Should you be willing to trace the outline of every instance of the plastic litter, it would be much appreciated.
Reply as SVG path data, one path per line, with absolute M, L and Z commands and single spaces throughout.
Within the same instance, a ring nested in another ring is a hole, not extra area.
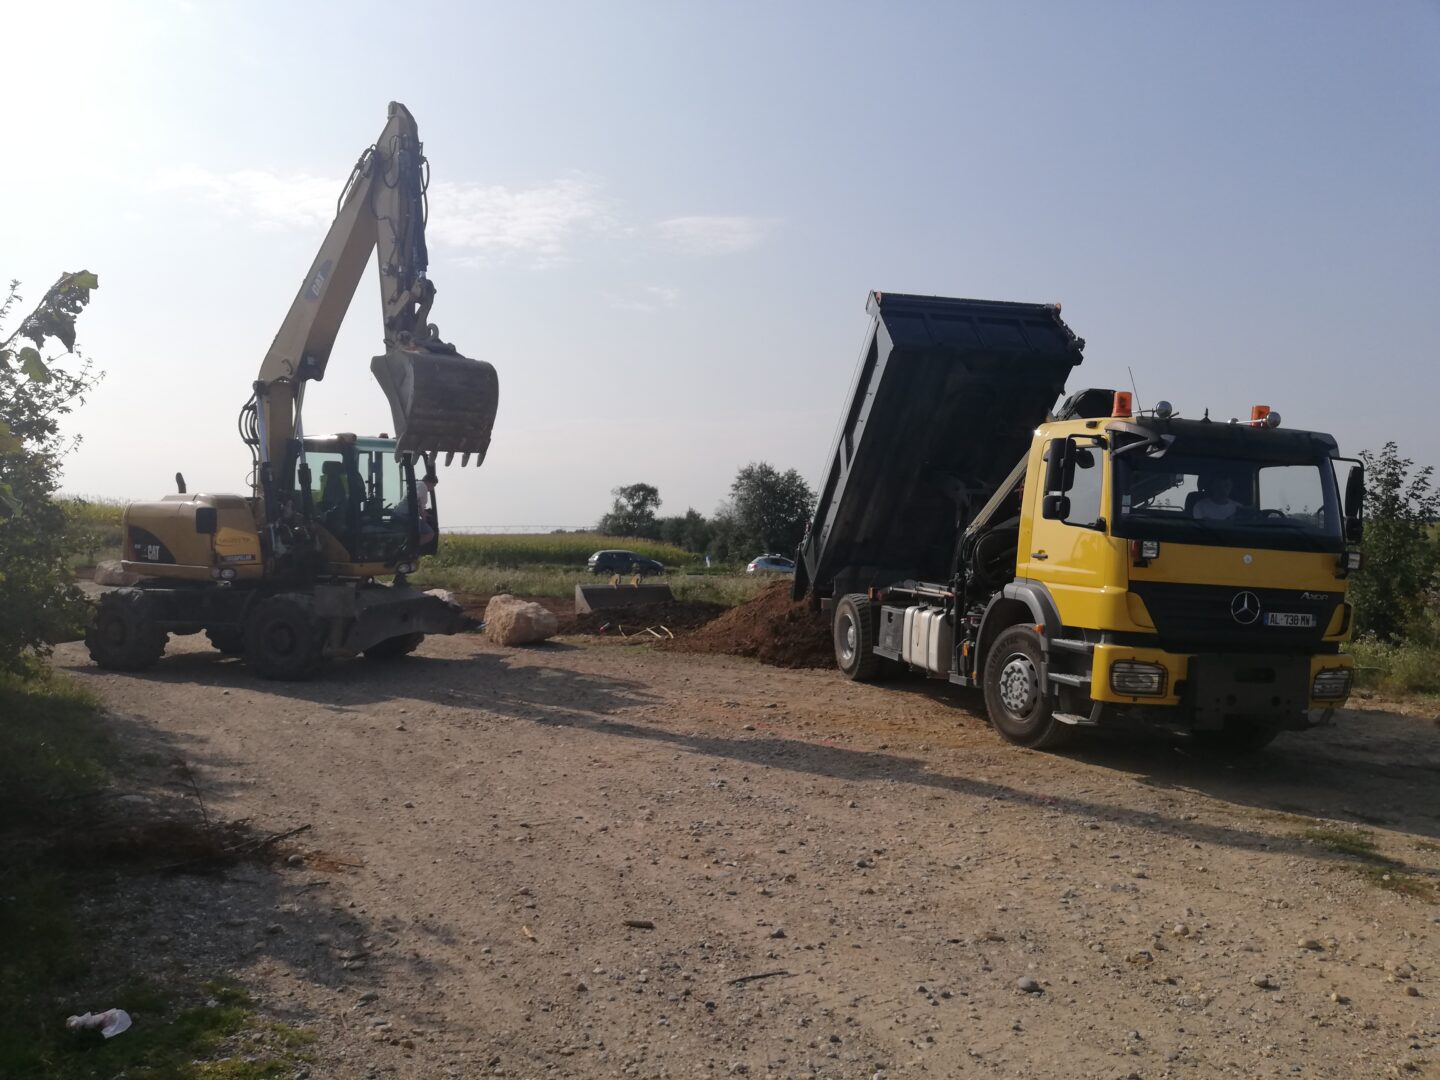
M 82 1015 L 72 1015 L 66 1021 L 66 1027 L 71 1030 L 98 1029 L 106 1040 L 131 1028 L 132 1020 L 126 1011 L 114 1008 L 98 1013 L 86 1013 Z

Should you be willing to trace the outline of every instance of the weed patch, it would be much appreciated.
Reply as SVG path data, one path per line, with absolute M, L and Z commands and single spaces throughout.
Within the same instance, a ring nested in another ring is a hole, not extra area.
M 1372 834 L 1366 831 L 1316 825 L 1303 831 L 1303 838 L 1334 853 L 1352 857 L 1361 861 L 1356 868 L 1362 879 L 1373 886 L 1431 903 L 1440 903 L 1440 884 L 1429 878 L 1407 872 L 1400 861 L 1381 854 Z M 1437 849 L 1436 845 L 1421 841 L 1416 843 L 1416 847 Z
M 1360 870 L 1361 877 L 1374 886 L 1433 904 L 1440 903 L 1440 884 L 1431 879 L 1417 875 L 1408 873 L 1387 865 L 1367 865 Z
M 1329 827 L 1311 827 L 1303 831 L 1304 838 L 1332 852 L 1359 857 L 1375 857 L 1378 849 L 1372 834 L 1364 831 Z
M 98 1000 L 75 1001 L 95 985 L 93 930 L 84 923 L 105 907 L 104 896 L 117 863 L 154 868 L 161 857 L 182 867 L 214 865 L 216 860 L 270 855 L 272 837 L 255 838 L 233 826 L 205 828 L 166 821 L 100 828 L 61 828 L 94 817 L 92 796 L 101 794 L 115 767 L 116 746 L 95 700 L 68 680 L 42 670 L 33 679 L 0 678 L 0 872 L 0 1078 L 125 1078 L 129 1080 L 252 1080 L 293 1075 L 309 1040 L 308 1032 L 258 1018 L 246 992 L 227 983 L 161 987 L 139 975 L 125 979 Z M 130 1030 L 108 1041 L 94 1031 L 68 1031 L 63 1024 L 68 1013 L 113 1006 L 125 1008 L 136 1022 Z M 92 901 L 85 913 L 75 905 L 77 896 Z

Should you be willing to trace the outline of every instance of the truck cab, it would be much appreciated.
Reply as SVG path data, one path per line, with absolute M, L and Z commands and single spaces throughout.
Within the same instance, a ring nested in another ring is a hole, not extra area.
M 1278 428 L 1278 416 L 1261 407 L 1248 424 L 1179 419 L 1170 414 L 1132 417 L 1127 395 L 1120 394 L 1112 415 L 1046 423 L 1036 431 L 1015 495 L 1018 506 L 1014 577 L 979 609 L 974 635 L 962 635 L 958 676 L 987 689 L 987 705 L 999 731 L 1019 741 L 1041 740 L 1059 724 L 1086 726 L 1137 720 L 1158 721 L 1243 747 L 1263 744 L 1284 728 L 1303 728 L 1344 702 L 1350 691 L 1353 661 L 1339 650 L 1351 633 L 1352 612 L 1344 591 L 1355 557 L 1346 551 L 1347 536 L 1359 536 L 1359 464 L 1347 512 L 1337 475 L 1338 447 L 1330 435 Z M 992 525 L 982 518 L 969 530 L 968 547 L 982 544 Z M 1032 633 L 1040 657 L 1022 646 Z M 1017 625 L 1001 649 L 996 643 Z

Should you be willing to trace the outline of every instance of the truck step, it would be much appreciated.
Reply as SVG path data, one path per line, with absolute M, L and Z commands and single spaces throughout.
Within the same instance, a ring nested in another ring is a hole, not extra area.
M 1090 676 L 1065 673 L 1050 672 L 1048 678 L 1053 682 L 1068 686 L 1079 688 L 1089 687 L 1091 680 Z
M 1057 638 L 1049 640 L 1048 644 L 1051 648 L 1086 654 L 1091 654 L 1094 648 L 1093 644 L 1082 640 Z

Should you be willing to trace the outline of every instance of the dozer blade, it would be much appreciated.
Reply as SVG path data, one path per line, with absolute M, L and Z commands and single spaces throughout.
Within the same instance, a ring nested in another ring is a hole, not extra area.
M 372 359 L 371 369 L 390 403 L 397 442 L 397 453 L 461 453 L 466 463 L 473 454 L 477 465 L 483 461 L 490 442 L 498 401 L 498 377 L 492 364 L 451 353 L 416 350 L 393 349 Z

